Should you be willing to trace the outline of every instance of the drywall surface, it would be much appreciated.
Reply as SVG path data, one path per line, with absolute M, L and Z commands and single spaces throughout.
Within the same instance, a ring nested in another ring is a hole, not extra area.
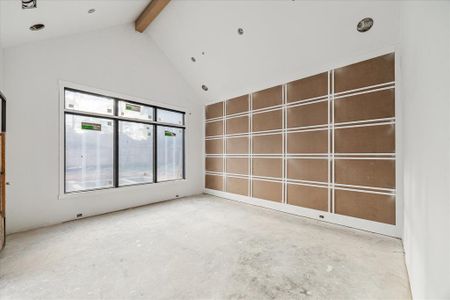
M 450 147 L 450 128 L 449 124 L 450 106 L 450 56 L 450 1 L 428 1 L 418 2 L 404 1 L 402 9 L 401 88 L 404 117 L 403 147 L 404 151 L 404 245 L 406 253 L 406 260 L 413 296 L 417 299 L 450 299 Z
M 148 4 L 149 0 L 116 1 L 100 0 L 90 1 L 68 0 L 61 1 L 47 0 L 38 0 L 37 9 L 23 10 L 20 1 L 2 1 L 0 3 L 1 14 L 0 15 L 0 22 L 4 30 L 0 33 L 2 37 L 4 47 L 9 47 L 18 46 L 25 43 L 34 42 L 47 39 L 61 37 L 68 35 L 108 28 L 115 26 L 126 24 L 137 18 L 142 11 Z M 46 28 L 38 33 L 30 31 L 28 27 L 37 23 L 42 23 L 46 25 Z M 92 14 L 87 12 L 91 7 L 97 10 Z
M 330 68 L 344 65 L 381 54 L 380 49 L 389 48 L 385 53 L 392 52 L 392 46 L 398 42 L 398 13 L 399 1 L 230 1 L 223 0 L 212 1 L 191 0 L 193 1 L 172 1 L 157 18 L 147 31 L 195 90 L 199 92 L 206 103 L 215 102 L 231 98 L 322 72 Z M 374 18 L 375 22 L 373 28 L 364 34 L 356 30 L 357 22 L 368 16 Z M 205 93 L 201 88 L 202 83 L 210 89 Z M 244 35 L 238 35 L 238 28 L 244 28 Z M 191 61 L 191 57 L 197 58 L 195 63 Z
M 177 195 L 183 196 L 199 193 L 203 190 L 203 175 L 199 170 L 203 164 L 202 134 L 203 107 L 195 101 L 195 96 L 190 88 L 174 69 L 163 54 L 149 37 L 135 32 L 131 24 L 104 30 L 34 43 L 12 48 L 5 48 L 5 91 L 8 96 L 8 138 L 7 151 L 8 173 L 7 229 L 9 233 L 72 219 L 79 213 L 88 216 L 173 198 Z M 186 173 L 187 180 L 83 193 L 69 197 L 59 197 L 60 168 L 59 163 L 60 152 L 59 85 L 60 80 L 140 98 L 186 109 L 187 113 L 186 148 Z

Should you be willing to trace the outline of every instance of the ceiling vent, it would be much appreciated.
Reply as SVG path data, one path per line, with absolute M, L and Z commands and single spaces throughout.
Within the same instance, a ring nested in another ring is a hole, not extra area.
M 37 0 L 22 0 L 22 9 L 32 9 L 37 7 Z

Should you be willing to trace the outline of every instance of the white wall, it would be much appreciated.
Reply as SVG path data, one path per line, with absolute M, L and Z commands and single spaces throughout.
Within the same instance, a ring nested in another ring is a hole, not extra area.
M 407 264 L 413 295 L 417 299 L 450 299 L 450 124 L 450 1 L 427 1 L 419 2 L 405 1 L 402 5 L 402 16 L 401 87 L 403 104 L 404 136 L 403 146 L 404 154 L 404 242 Z
M 5 48 L 5 91 L 8 97 L 8 108 L 7 179 L 11 184 L 7 190 L 7 229 L 9 233 L 74 219 L 77 213 L 87 216 L 174 198 L 176 194 L 182 196 L 200 193 L 203 187 L 202 167 L 203 163 L 202 131 L 203 107 L 196 102 L 195 96 L 190 88 L 174 69 L 150 37 L 135 32 L 131 24 L 105 30 L 34 43 L 12 48 Z M 186 162 L 187 180 L 86 193 L 59 200 L 59 80 L 68 81 L 87 86 L 177 106 L 187 109 L 186 152 Z

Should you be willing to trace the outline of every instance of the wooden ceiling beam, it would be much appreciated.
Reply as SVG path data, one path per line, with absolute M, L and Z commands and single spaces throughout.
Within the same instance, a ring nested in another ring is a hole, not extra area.
M 170 1 L 171 0 L 152 0 L 136 20 L 135 23 L 135 30 L 141 33 L 145 31 L 146 29 L 151 23 L 160 13 Z

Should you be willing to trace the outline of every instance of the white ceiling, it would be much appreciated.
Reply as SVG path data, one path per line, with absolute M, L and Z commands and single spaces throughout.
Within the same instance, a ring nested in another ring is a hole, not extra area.
M 230 98 L 316 73 L 385 48 L 395 48 L 398 38 L 399 1 L 352 1 L 254 0 L 172 0 L 146 31 L 158 45 L 179 72 L 198 94 L 199 99 L 206 103 Z M 38 9 L 21 10 L 21 0 L 0 0 L 0 18 L 2 45 L 8 47 L 39 40 L 51 38 L 133 22 L 150 0 L 38 0 Z M 356 31 L 356 23 L 367 15 L 375 19 L 374 27 L 368 32 L 363 34 Z M 29 26 L 38 22 L 44 23 L 46 27 L 44 31 L 30 32 Z M 239 26 L 245 30 L 244 36 L 236 34 Z M 210 88 L 206 93 L 201 88 L 203 83 Z M 86 12 L 91 8 L 98 10 L 93 15 Z M 195 64 L 189 59 L 193 56 L 197 59 Z
M 0 26 L 1 30 L 0 34 L 2 47 L 8 47 L 15 46 L 24 43 L 63 36 L 82 32 L 95 30 L 132 22 L 136 19 L 149 2 L 149 0 L 38 0 L 36 9 L 22 10 L 20 0 L 0 0 Z M 43 23 L 46 27 L 44 30 L 36 32 L 30 32 L 29 27 L 36 23 Z M 88 14 L 87 11 L 93 7 L 97 11 L 93 14 Z
M 150 26 L 147 31 L 192 87 L 199 93 L 199 97 L 205 102 L 211 102 L 233 97 L 296 79 L 358 58 L 386 47 L 395 46 L 398 39 L 398 27 L 399 5 L 398 1 L 296 1 L 289 0 L 257 1 L 202 1 L 196 0 L 184 1 L 180 0 L 171 3 Z M 356 22 L 367 16 L 374 17 L 374 27 L 364 34 L 356 31 Z M 241 26 L 245 31 L 244 35 L 238 35 L 237 30 Z M 209 87 L 209 91 L 205 92 L 201 90 L 202 83 Z M 194 64 L 190 59 L 191 55 L 198 59 Z

